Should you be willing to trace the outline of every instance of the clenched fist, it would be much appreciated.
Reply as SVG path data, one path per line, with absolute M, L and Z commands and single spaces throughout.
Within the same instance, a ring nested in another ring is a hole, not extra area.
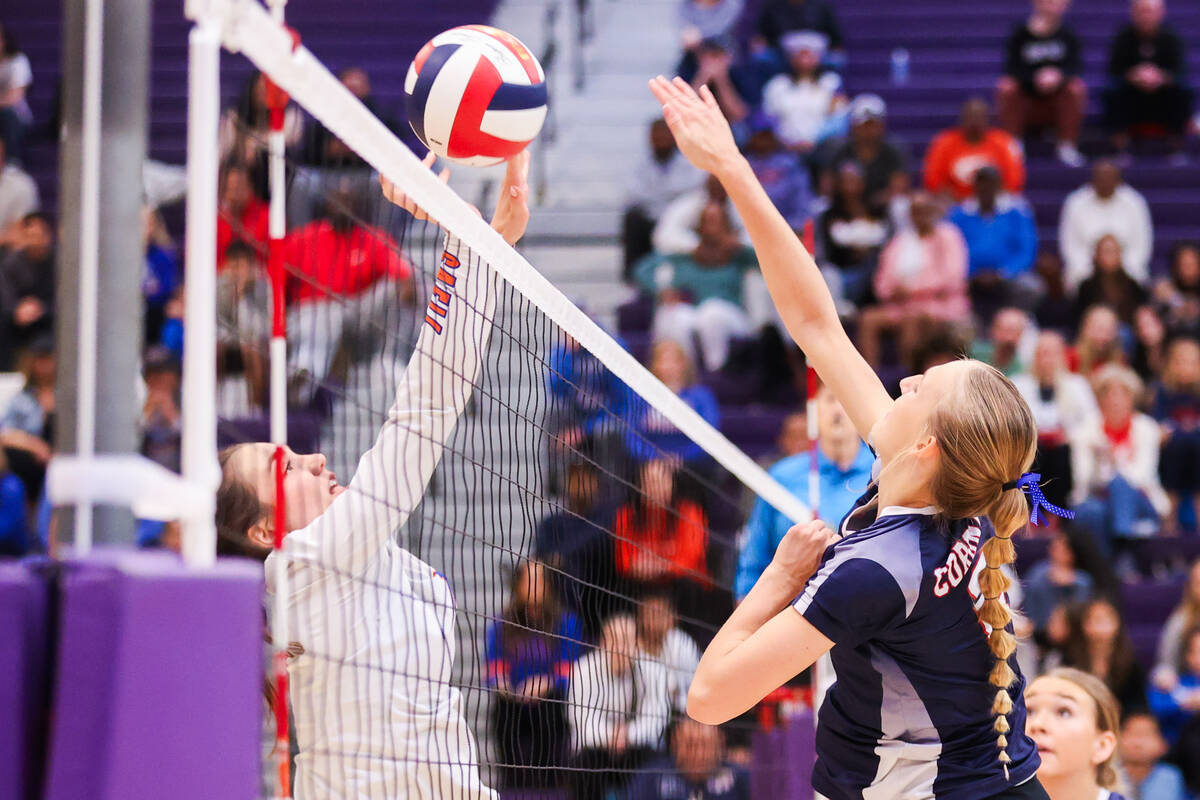
M 815 520 L 799 524 L 792 527 L 783 538 L 768 569 L 773 570 L 782 577 L 798 592 L 815 572 L 820 563 L 825 550 L 839 539 L 838 535 L 822 521 Z

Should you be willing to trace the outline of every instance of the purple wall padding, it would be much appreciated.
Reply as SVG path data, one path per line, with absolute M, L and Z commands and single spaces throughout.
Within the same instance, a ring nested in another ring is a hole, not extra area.
M 49 671 L 50 609 L 52 570 L 44 560 L 33 560 L 26 562 L 0 562 L 0 676 L 5 676 L 0 682 L 0 800 L 34 800 L 40 793 L 46 710 L 46 682 Z
M 755 731 L 753 738 L 753 757 L 751 797 L 770 797 L 779 800 L 813 800 L 814 794 L 811 784 L 815 753 L 815 731 L 812 712 L 803 712 L 793 716 L 780 726 L 769 731 Z
M 249 800 L 258 794 L 263 676 L 262 568 L 257 563 L 225 560 L 209 571 L 187 570 L 169 553 L 106 552 L 64 564 L 60 592 L 60 623 L 45 800 L 159 800 L 167 796 L 175 800 Z

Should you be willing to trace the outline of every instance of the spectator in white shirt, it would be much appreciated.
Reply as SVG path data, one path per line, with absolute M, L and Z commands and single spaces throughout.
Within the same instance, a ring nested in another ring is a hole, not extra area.
M 781 46 L 788 60 L 789 72 L 772 78 L 763 89 L 763 110 L 776 119 L 776 134 L 786 147 L 799 153 L 809 153 L 820 140 L 822 131 L 830 117 L 847 100 L 841 91 L 841 78 L 833 71 L 822 71 L 821 64 L 826 51 L 827 41 L 823 35 L 812 31 L 798 31 L 783 35 Z
M 661 664 L 638 657 L 636 622 L 630 615 L 617 614 L 604 624 L 600 647 L 577 661 L 572 671 L 568 695 L 568 714 L 572 735 L 572 746 L 576 754 L 572 797 L 576 800 L 603 800 L 611 790 L 619 790 L 624 786 L 629 772 L 647 761 L 660 747 L 671 716 L 668 674 Z
M 38 209 L 39 203 L 38 191 L 35 183 L 31 177 L 19 167 L 7 161 L 5 143 L 0 139 L 0 246 L 3 245 L 5 232 L 14 224 L 30 213 Z
M 649 147 L 630 173 L 622 229 L 624 252 L 624 275 L 627 281 L 631 276 L 633 264 L 651 251 L 654 228 L 670 203 L 678 197 L 700 186 L 704 180 L 704 173 L 696 169 L 679 153 L 672 135 L 665 121 L 660 118 L 651 123 L 649 131 Z
M 750 243 L 742 221 L 736 210 L 728 200 L 728 196 L 720 182 L 715 177 L 709 176 L 704 184 L 675 198 L 663 211 L 653 233 L 653 251 L 659 254 L 689 253 L 695 250 L 701 242 L 699 227 L 702 211 L 711 204 L 716 204 L 726 210 L 733 232 L 748 247 Z
M 1084 425 L 1072 447 L 1073 497 L 1077 524 L 1093 533 L 1101 545 L 1108 548 L 1111 554 L 1128 540 L 1153 535 L 1158 531 L 1160 518 L 1170 511 L 1170 501 L 1160 482 L 1158 467 L 1162 434 L 1159 424 L 1153 418 L 1135 410 L 1143 389 L 1141 381 L 1131 369 L 1117 364 L 1110 364 L 1097 371 L 1093 380 L 1101 416 Z
M 699 661 L 701 654 L 694 640 L 677 625 L 677 616 L 674 603 L 669 592 L 663 589 L 649 592 L 643 595 L 637 611 L 637 631 L 639 648 L 644 657 L 662 664 L 668 672 L 669 688 L 672 705 L 676 713 L 685 713 L 687 692 Z
M 1030 370 L 1014 377 L 1012 381 L 1033 412 L 1038 434 L 1037 470 L 1043 477 L 1045 496 L 1057 505 L 1065 505 L 1071 489 L 1071 443 L 1085 426 L 1093 423 L 1100 416 L 1093 391 L 1086 378 L 1068 370 L 1066 356 L 1066 343 L 1060 332 L 1044 331 L 1038 337 Z
M 1092 274 L 1097 242 L 1106 235 L 1113 235 L 1120 244 L 1126 272 L 1144 286 L 1148 280 L 1153 243 L 1152 223 L 1148 203 L 1141 194 L 1124 182 L 1119 167 L 1111 160 L 1102 160 L 1094 166 L 1091 182 L 1072 192 L 1065 201 L 1060 218 L 1059 239 L 1068 289 L 1074 292 L 1083 281 Z
M 33 120 L 25 94 L 33 79 L 29 59 L 19 48 L 6 27 L 0 24 L 0 141 L 6 145 L 11 159 L 18 162 L 22 160 L 24 133 Z

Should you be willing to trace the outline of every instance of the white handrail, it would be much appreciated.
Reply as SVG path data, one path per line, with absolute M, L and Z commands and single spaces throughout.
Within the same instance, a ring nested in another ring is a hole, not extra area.
M 212 519 L 211 493 L 204 487 L 191 483 L 179 475 L 138 454 L 103 454 L 85 457 L 64 454 L 53 457 L 47 469 L 46 484 L 47 497 L 52 506 L 75 505 L 82 507 L 100 504 L 129 507 L 137 518 L 165 521 L 179 520 Z

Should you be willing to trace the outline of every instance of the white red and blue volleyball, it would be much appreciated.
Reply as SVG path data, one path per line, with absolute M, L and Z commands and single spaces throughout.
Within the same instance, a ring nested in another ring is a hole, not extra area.
M 511 34 L 486 25 L 468 25 L 450 29 L 434 37 L 420 50 L 409 69 L 405 81 L 406 106 L 410 125 L 419 139 L 439 157 L 471 166 L 488 166 L 505 161 L 523 150 L 538 135 L 547 115 L 547 93 L 543 68 L 527 47 Z

